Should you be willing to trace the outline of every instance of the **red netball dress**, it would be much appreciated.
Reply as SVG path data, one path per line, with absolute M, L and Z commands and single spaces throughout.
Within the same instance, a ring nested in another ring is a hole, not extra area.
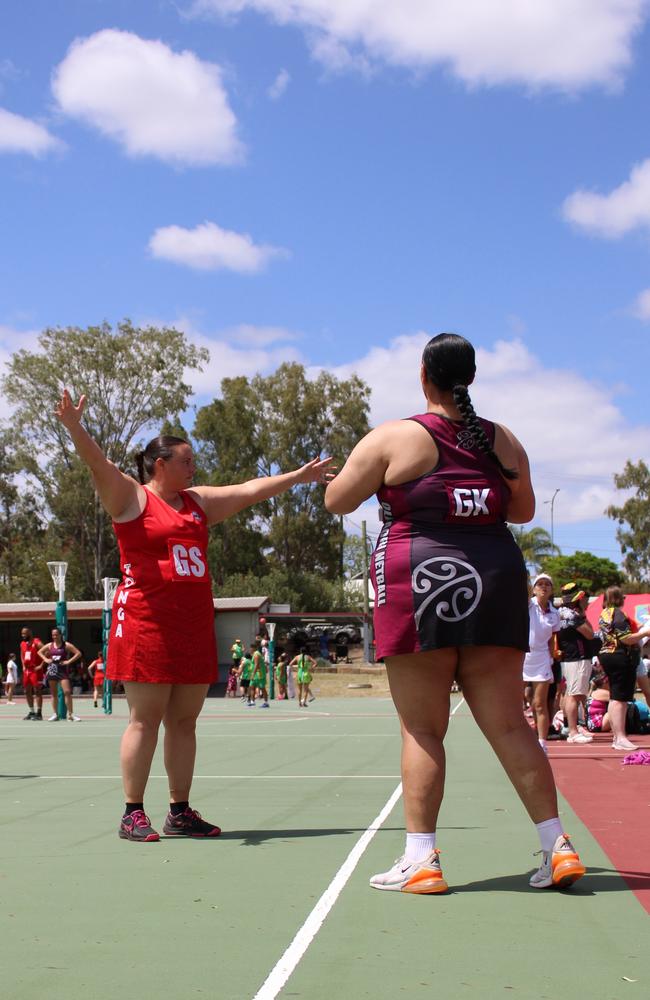
M 147 683 L 210 684 L 217 680 L 217 658 L 212 591 L 207 561 L 208 528 L 205 513 L 186 491 L 180 492 L 184 505 L 178 512 L 145 487 L 147 498 L 144 511 L 134 520 L 113 525 L 119 544 L 123 577 L 114 598 L 106 675 L 109 679 Z
M 371 575 L 375 592 L 374 623 L 378 658 L 441 648 L 469 645 L 501 645 L 527 651 L 529 629 L 527 575 L 521 552 L 505 522 L 510 492 L 494 462 L 475 449 L 471 431 L 462 423 L 430 413 L 410 418 L 425 427 L 436 443 L 440 458 L 434 470 L 399 486 L 382 486 L 377 495 L 385 520 L 372 558 Z M 494 440 L 494 424 L 480 420 L 492 445 Z

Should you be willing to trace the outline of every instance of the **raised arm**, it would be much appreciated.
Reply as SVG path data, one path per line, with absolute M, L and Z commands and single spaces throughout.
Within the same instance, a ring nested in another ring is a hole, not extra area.
M 87 398 L 82 395 L 77 406 L 75 406 L 66 388 L 54 413 L 67 430 L 78 454 L 90 470 L 98 495 L 107 513 L 115 520 L 127 520 L 137 517 L 143 508 L 146 497 L 143 488 L 131 477 L 124 474 L 104 456 L 103 452 L 81 424 L 81 418 Z
M 216 524 L 245 509 L 282 493 L 299 484 L 316 483 L 326 484 L 334 477 L 330 469 L 332 458 L 313 460 L 298 470 L 283 474 L 259 478 L 235 485 L 219 487 L 202 486 L 192 487 L 188 492 L 194 496 L 206 514 L 209 524 Z

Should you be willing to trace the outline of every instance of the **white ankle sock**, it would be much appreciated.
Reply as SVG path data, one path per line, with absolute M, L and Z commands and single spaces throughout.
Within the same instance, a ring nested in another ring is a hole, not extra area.
M 559 818 L 555 817 L 546 821 L 536 824 L 536 829 L 539 835 L 542 851 L 547 852 L 551 852 L 558 837 L 562 836 L 563 832 L 562 825 Z
M 436 843 L 436 832 L 430 833 L 407 833 L 406 838 L 405 859 L 411 862 L 419 862 L 425 859 L 435 849 Z

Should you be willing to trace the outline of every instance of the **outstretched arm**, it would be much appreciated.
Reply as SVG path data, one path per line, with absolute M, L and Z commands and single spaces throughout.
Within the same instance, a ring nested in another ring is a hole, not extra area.
M 82 395 L 77 406 L 75 406 L 66 388 L 54 413 L 67 430 L 78 454 L 90 470 L 98 495 L 107 513 L 114 519 L 128 519 L 137 517 L 140 512 L 140 504 L 142 488 L 134 479 L 124 474 L 104 456 L 103 452 L 81 424 L 81 418 L 87 398 Z
M 334 477 L 330 470 L 331 458 L 313 460 L 300 469 L 288 473 L 255 479 L 241 484 L 219 487 L 202 486 L 192 487 L 189 491 L 196 499 L 206 514 L 209 524 L 218 523 L 242 510 L 280 494 L 299 484 L 316 483 L 326 484 Z

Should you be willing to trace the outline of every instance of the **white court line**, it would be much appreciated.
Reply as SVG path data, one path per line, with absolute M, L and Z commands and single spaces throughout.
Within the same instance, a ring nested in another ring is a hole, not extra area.
M 402 794 L 402 787 L 400 783 L 376 818 L 359 839 L 330 884 L 320 898 L 286 950 L 252 1000 L 274 1000 L 283 988 L 306 952 L 354 871 L 363 854 L 375 835 L 389 816 Z M 450 714 L 451 718 L 465 701 L 463 697 Z
M 402 787 L 400 783 L 374 821 L 362 835 L 290 944 L 255 996 L 252 1000 L 274 1000 L 285 985 L 319 930 L 323 923 L 355 869 L 362 855 L 395 806 L 402 793 Z

